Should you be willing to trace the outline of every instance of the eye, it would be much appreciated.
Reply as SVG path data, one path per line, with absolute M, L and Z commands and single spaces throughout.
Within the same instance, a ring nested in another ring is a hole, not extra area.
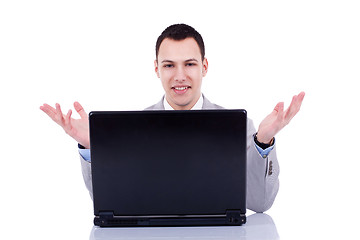
M 162 67 L 169 68 L 170 68 L 174 66 L 173 64 L 167 64 Z
M 187 63 L 186 66 L 195 66 L 197 64 L 195 63 Z

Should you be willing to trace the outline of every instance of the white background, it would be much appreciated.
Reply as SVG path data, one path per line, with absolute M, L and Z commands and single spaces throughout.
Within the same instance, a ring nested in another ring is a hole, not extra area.
M 245 108 L 257 126 L 279 101 L 284 101 L 287 108 L 293 95 L 305 90 L 306 95 L 300 112 L 277 137 L 278 156 L 281 168 L 279 194 L 272 208 L 267 213 L 273 217 L 281 239 L 315 239 L 324 238 L 358 239 L 359 195 L 359 97 L 358 93 L 360 76 L 360 9 L 358 1 L 324 1 L 314 0 L 292 1 L 117 1 L 30 1 L 2 0 L 0 4 L 0 91 L 1 116 L 0 133 L 1 137 L 0 160 L 0 222 L 1 234 L 9 239 L 88 239 L 92 226 L 92 204 L 82 179 L 76 143 L 68 136 L 38 108 L 44 103 L 60 103 L 65 111 L 72 107 L 73 101 L 80 101 L 86 110 L 140 110 L 159 101 L 163 93 L 160 81 L 154 73 L 155 43 L 158 36 L 170 24 L 183 22 L 196 28 L 204 38 L 209 66 L 208 75 L 203 80 L 203 92 L 213 102 L 228 108 Z

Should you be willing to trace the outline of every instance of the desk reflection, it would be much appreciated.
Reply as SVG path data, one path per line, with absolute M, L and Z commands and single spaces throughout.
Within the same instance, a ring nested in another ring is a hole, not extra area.
M 122 228 L 102 228 L 94 226 L 90 235 L 90 240 L 114 240 L 163 239 L 177 239 L 198 240 L 213 239 L 220 240 L 225 239 L 229 240 L 234 239 L 261 240 L 265 239 L 270 240 L 280 239 L 274 222 L 269 215 L 257 213 L 247 217 L 247 223 L 242 226 L 229 226 L 207 227 L 144 227 Z

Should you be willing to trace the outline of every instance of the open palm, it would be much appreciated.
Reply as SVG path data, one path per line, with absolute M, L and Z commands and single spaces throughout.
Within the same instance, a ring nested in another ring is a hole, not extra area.
M 75 102 L 74 107 L 80 116 L 80 119 L 75 119 L 71 117 L 72 113 L 70 109 L 66 115 L 62 113 L 61 109 L 59 104 L 56 104 L 54 108 L 47 104 L 40 107 L 40 109 L 46 113 L 51 119 L 62 127 L 66 133 L 86 148 L 90 148 L 89 135 L 89 127 L 88 116 L 79 102 Z
M 273 137 L 290 122 L 293 117 L 297 114 L 300 109 L 303 100 L 306 93 L 302 92 L 299 94 L 294 96 L 291 103 L 289 107 L 284 111 L 284 102 L 279 102 L 271 113 L 260 123 L 257 136 L 258 141 L 264 143 L 270 143 Z

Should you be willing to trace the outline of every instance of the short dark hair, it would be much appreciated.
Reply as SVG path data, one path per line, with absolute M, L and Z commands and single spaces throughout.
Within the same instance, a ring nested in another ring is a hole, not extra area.
M 203 40 L 201 35 L 192 27 L 188 25 L 184 24 L 175 24 L 166 28 L 158 38 L 156 44 L 156 60 L 158 57 L 159 49 L 161 44 L 163 40 L 167 38 L 178 41 L 183 40 L 187 38 L 193 38 L 197 43 L 200 49 L 202 60 L 203 62 L 205 55 L 205 48 Z

